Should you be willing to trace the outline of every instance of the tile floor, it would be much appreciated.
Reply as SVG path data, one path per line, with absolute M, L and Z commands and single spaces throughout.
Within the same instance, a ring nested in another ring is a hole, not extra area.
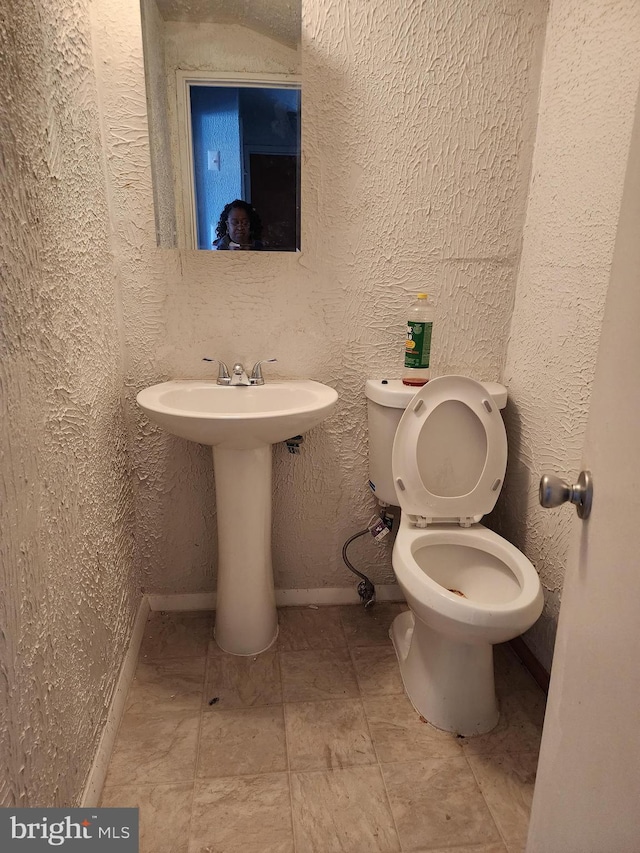
M 280 634 L 275 648 L 252 659 L 223 654 L 212 639 L 214 614 L 151 613 L 103 792 L 101 806 L 139 806 L 142 853 L 389 853 L 394 850 L 424 853 L 521 853 L 524 849 L 544 711 L 544 695 L 508 646 L 496 647 L 496 681 L 502 720 L 491 734 L 467 739 L 444 733 L 421 721 L 405 696 L 387 628 L 404 605 L 382 603 L 369 610 L 356 606 L 280 609 Z

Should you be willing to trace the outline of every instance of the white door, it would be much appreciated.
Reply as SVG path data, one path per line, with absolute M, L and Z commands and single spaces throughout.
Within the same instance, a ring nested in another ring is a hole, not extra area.
M 527 853 L 638 853 L 640 849 L 640 109 L 637 110 L 591 403 L 582 466 L 592 471 L 594 484 L 593 511 L 588 521 L 575 520 L 575 532 L 566 573 L 537 780 L 533 801 Z M 553 471 L 571 480 L 579 472 Z

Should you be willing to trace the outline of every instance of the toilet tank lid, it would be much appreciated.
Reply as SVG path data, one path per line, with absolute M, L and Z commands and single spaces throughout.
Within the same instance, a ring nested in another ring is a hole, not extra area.
M 405 409 L 415 394 L 419 391 L 421 387 L 412 387 L 404 385 L 400 379 L 368 379 L 365 385 L 365 394 L 368 399 L 383 406 L 400 409 Z M 491 381 L 482 381 L 481 383 L 501 410 L 506 406 L 508 392 L 506 387 L 499 383 Z

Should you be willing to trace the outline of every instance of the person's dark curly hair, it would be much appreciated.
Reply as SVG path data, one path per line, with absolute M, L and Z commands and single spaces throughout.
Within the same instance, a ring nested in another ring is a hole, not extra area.
M 252 240 L 260 240 L 262 233 L 262 225 L 260 217 L 254 208 L 248 203 L 240 199 L 236 199 L 225 206 L 222 211 L 216 229 L 216 234 L 217 238 L 221 238 L 227 234 L 227 220 L 233 208 L 239 208 L 245 211 L 249 217 L 250 231 L 250 236 Z

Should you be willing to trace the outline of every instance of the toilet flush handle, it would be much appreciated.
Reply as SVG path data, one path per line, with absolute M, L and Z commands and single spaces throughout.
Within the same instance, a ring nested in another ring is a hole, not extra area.
M 582 519 L 586 519 L 590 516 L 593 494 L 593 483 L 590 471 L 584 470 L 579 473 L 578 484 L 569 485 L 554 474 L 546 474 L 541 477 L 539 489 L 539 501 L 542 507 L 547 508 L 556 507 L 568 501 L 575 505 L 578 516 Z

